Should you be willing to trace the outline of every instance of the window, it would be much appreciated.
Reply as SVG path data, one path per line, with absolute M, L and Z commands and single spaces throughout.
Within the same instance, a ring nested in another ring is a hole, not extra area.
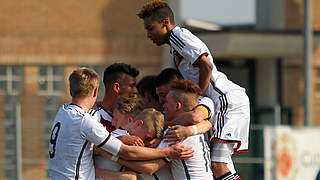
M 24 73 L 23 68 L 22 66 L 8 65 L 0 65 L 0 92 L 1 94 L 16 95 L 22 92 L 24 87 L 24 78 L 23 80 Z
M 4 135 L 3 133 L 4 141 L 4 149 L 5 165 L 4 169 L 5 173 L 5 178 L 8 179 L 17 179 L 16 175 L 17 167 L 18 169 L 16 156 L 17 151 L 16 150 L 17 146 L 16 141 L 16 122 L 18 117 L 17 116 L 17 110 L 18 96 L 7 95 L 6 94 L 4 104 L 5 102 L 4 111 Z
M 320 94 L 320 68 L 317 68 L 317 92 L 319 92 Z
M 39 91 L 41 95 L 58 95 L 56 96 L 62 95 L 60 94 L 64 92 L 65 81 L 64 83 L 64 70 L 63 66 L 40 66 L 39 69 L 39 81 L 38 79 L 39 87 Z

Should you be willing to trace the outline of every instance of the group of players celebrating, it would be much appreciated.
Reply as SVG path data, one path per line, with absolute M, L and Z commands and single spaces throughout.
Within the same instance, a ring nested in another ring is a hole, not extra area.
M 80 179 L 90 180 L 94 179 L 131 180 L 135 179 L 176 180 L 206 180 L 215 179 L 222 180 L 241 179 L 236 172 L 231 157 L 235 153 L 247 152 L 248 146 L 249 125 L 250 119 L 249 101 L 244 89 L 231 81 L 215 67 L 211 53 L 203 42 L 186 29 L 175 25 L 173 13 L 167 2 L 156 0 L 144 5 L 138 15 L 144 22 L 144 26 L 147 31 L 147 36 L 158 46 L 168 44 L 177 69 L 168 68 L 163 70 L 157 75 L 144 77 L 136 85 L 136 79 L 139 74 L 137 69 L 128 64 L 122 63 L 114 63 L 105 69 L 103 79 L 105 94 L 102 101 L 97 101 L 99 82 L 99 76 L 93 70 L 86 68 L 80 68 L 73 71 L 69 77 L 70 94 L 73 102 L 61 106 L 56 116 L 49 141 L 49 174 L 51 180 Z

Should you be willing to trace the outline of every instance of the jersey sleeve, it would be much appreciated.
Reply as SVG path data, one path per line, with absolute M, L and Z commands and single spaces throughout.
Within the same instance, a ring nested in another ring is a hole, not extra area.
M 207 97 L 201 97 L 200 96 L 198 105 L 202 105 L 206 107 L 208 109 L 209 113 L 209 118 L 213 116 L 215 112 L 214 111 L 214 107 L 215 107 L 213 102 L 211 98 Z
M 89 114 L 86 114 L 83 118 L 83 119 L 80 130 L 83 137 L 89 141 L 93 143 L 98 147 L 100 147 L 105 150 L 114 155 L 117 155 L 119 151 L 122 144 L 122 142 L 118 139 L 114 137 L 105 129 L 101 123 L 100 123 L 94 118 Z
M 197 37 L 184 28 L 182 31 L 183 32 L 172 34 L 172 38 L 176 39 L 174 41 L 178 44 L 176 48 L 175 48 L 184 58 L 184 60 L 189 60 L 192 65 L 197 59 L 203 55 L 205 55 L 207 56 L 209 52 L 208 51 L 206 45 Z

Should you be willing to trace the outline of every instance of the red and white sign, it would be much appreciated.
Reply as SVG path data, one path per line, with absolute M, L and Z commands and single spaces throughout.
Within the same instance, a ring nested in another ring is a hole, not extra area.
M 265 166 L 265 180 L 316 180 L 317 176 L 320 171 L 320 128 L 303 127 L 301 128 L 294 128 L 286 126 L 272 126 L 264 128 Z

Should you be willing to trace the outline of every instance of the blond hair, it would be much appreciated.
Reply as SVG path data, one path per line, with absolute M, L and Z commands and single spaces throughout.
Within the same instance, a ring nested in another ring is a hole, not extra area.
M 161 138 L 163 134 L 164 124 L 164 115 L 160 112 L 156 110 L 153 108 L 148 108 L 146 109 L 145 109 L 134 118 L 134 121 L 141 120 L 144 122 L 144 127 L 151 130 L 153 129 L 157 138 Z
M 145 107 L 143 102 L 141 98 L 137 97 L 121 96 L 117 99 L 117 100 L 115 104 L 115 109 L 116 109 L 122 114 L 126 116 L 131 116 L 135 117 L 137 115 L 141 112 L 143 111 L 144 107 Z
M 99 87 L 99 77 L 97 73 L 93 70 L 88 68 L 82 67 L 84 68 L 79 68 L 75 70 L 70 74 L 69 79 L 69 84 L 71 96 L 74 98 L 79 97 L 86 97 L 90 96 L 95 89 Z
M 183 105 L 182 108 L 183 111 L 190 111 L 198 104 L 199 98 L 200 93 L 201 95 L 201 90 L 199 86 L 195 83 L 189 80 L 181 79 L 177 79 L 179 80 L 175 80 L 171 83 L 171 87 L 172 95 L 173 97 L 176 102 L 180 102 Z

